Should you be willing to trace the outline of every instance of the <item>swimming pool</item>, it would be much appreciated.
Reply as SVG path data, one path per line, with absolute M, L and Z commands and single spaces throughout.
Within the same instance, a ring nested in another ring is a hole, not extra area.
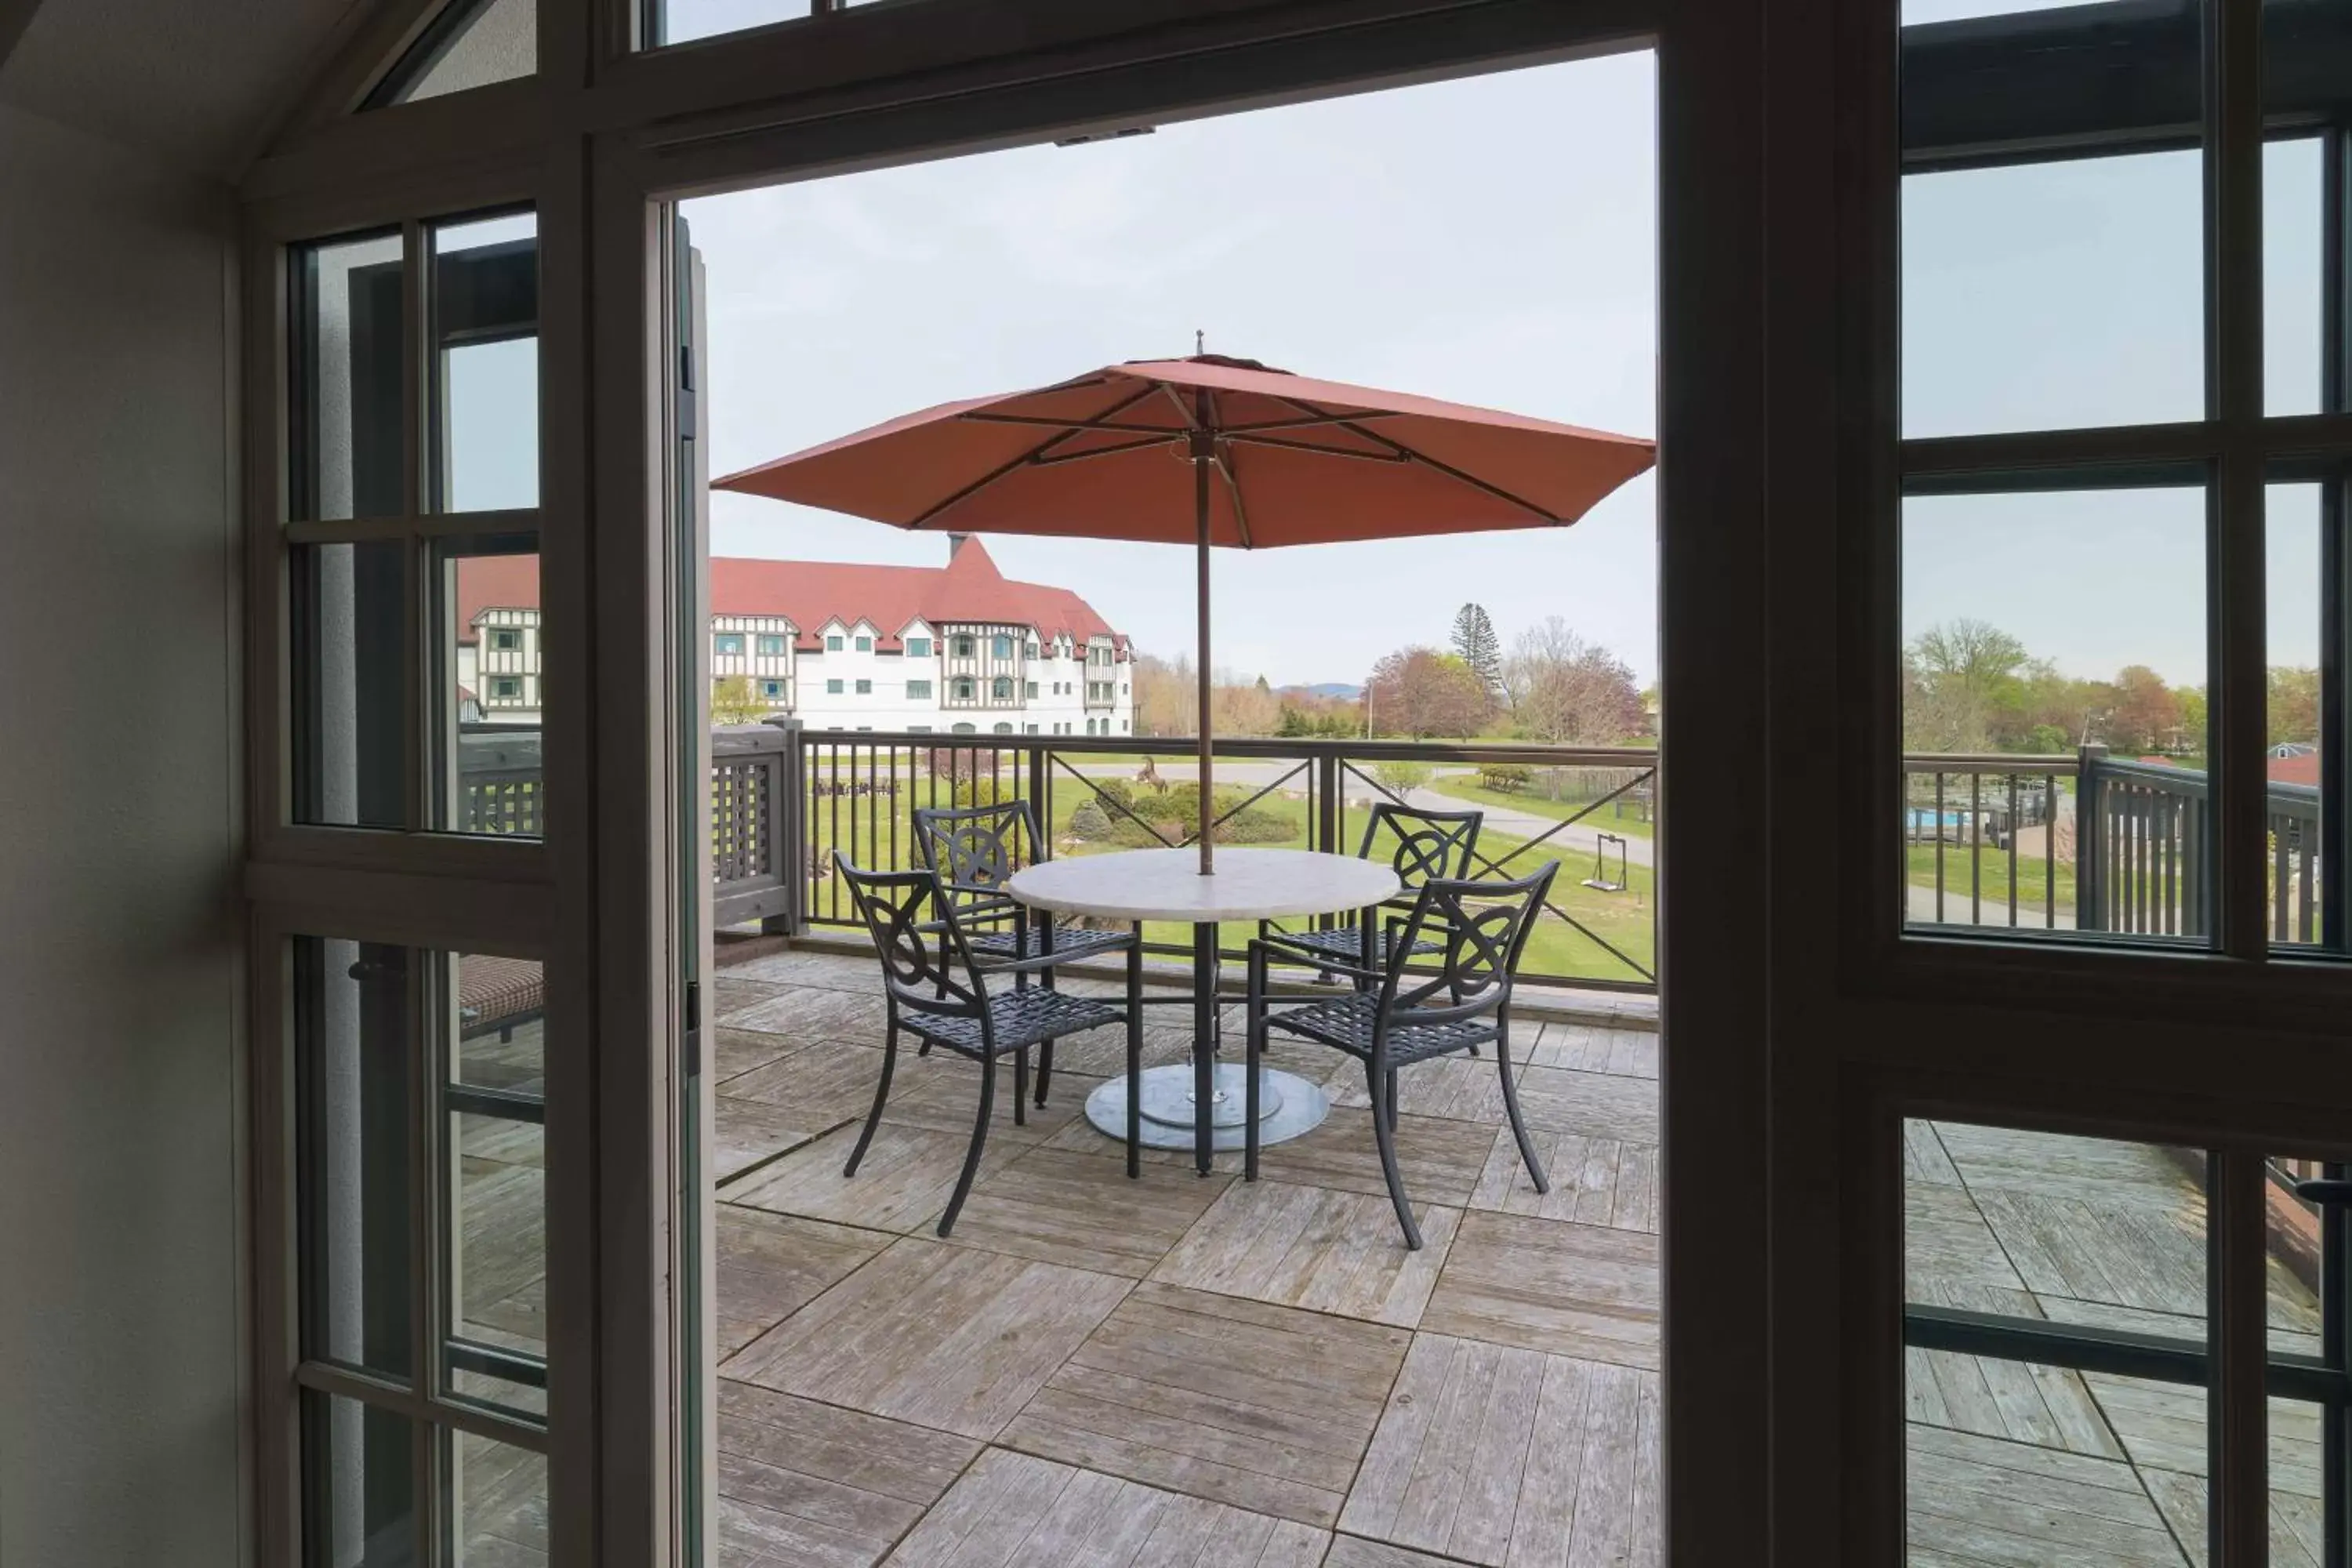
M 1938 826 L 1954 829 L 1965 828 L 1969 823 L 1969 813 L 1961 811 L 1946 811 L 1938 815 L 1934 809 L 1913 807 L 1907 811 L 1907 827 L 1914 832 L 1931 829 Z

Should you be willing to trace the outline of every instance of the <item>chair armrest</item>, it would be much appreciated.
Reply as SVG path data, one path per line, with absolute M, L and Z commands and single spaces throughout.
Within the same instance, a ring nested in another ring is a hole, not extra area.
M 1317 954 L 1311 960 L 1311 967 L 1378 983 L 1386 978 L 1384 973 L 1377 970 L 1370 970 Z M 1262 952 L 1266 956 L 1296 963 L 1300 961 L 1297 953 L 1277 942 L 1262 940 L 1252 940 L 1246 951 L 1254 962 Z
M 1068 952 L 1047 951 L 1022 959 L 975 961 L 974 967 L 983 974 L 1030 973 L 1051 968 L 1072 961 Z M 1117 937 L 1116 944 L 1097 948 L 1097 952 L 1120 951 L 1137 946 L 1137 938 L 1131 933 L 1111 933 Z

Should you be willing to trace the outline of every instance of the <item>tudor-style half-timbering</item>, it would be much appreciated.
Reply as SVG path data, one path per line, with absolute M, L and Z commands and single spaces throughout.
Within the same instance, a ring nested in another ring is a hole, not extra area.
M 542 707 L 541 616 L 535 607 L 485 608 L 461 633 L 456 652 L 460 722 L 538 723 Z

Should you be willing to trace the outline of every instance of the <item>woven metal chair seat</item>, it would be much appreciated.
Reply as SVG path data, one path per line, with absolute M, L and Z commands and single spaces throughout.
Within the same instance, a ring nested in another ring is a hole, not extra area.
M 1074 961 L 1107 952 L 1123 951 L 1135 941 L 1131 932 L 1074 927 L 1055 927 L 1051 952 L 1055 961 Z M 1024 960 L 1045 954 L 1042 929 L 1032 925 L 1019 933 L 1011 929 L 970 934 L 967 944 L 975 956 L 986 960 Z
M 1000 1056 L 1047 1040 L 1124 1021 L 1125 1007 L 1100 999 L 1033 987 L 987 994 L 986 1003 L 993 1027 L 993 1052 Z M 975 1058 L 984 1054 L 982 1023 L 978 1017 L 927 1014 L 910 1007 L 900 1008 L 900 1027 Z
M 1266 1016 L 1266 1026 L 1314 1039 L 1363 1059 L 1370 1058 L 1380 1000 L 1373 994 L 1356 993 Z M 1431 1025 L 1394 1024 L 1388 1032 L 1386 1059 L 1391 1067 L 1402 1066 L 1465 1049 L 1497 1037 L 1496 1016 L 1489 1015 Z
M 1282 946 L 1353 964 L 1360 964 L 1363 960 L 1361 938 L 1359 929 L 1351 925 L 1333 929 L 1297 931 L 1268 931 L 1265 940 Z M 1382 968 L 1389 962 L 1391 936 L 1384 931 L 1374 931 L 1372 965 Z M 1410 955 L 1423 955 L 1442 952 L 1442 944 L 1429 940 L 1415 940 L 1407 950 Z

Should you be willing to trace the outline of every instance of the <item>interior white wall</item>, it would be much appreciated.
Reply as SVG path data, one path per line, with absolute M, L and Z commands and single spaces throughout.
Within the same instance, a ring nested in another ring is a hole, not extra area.
M 238 820 L 235 560 L 227 397 L 234 209 L 226 186 L 170 173 L 88 135 L 0 103 L 0 1564 L 226 1564 L 247 1557 L 240 1470 L 243 1201 L 239 1171 L 241 962 L 235 900 Z

